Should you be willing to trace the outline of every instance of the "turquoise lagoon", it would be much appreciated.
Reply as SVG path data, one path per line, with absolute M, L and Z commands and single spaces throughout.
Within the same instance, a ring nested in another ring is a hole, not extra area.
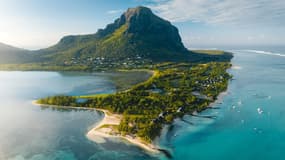
M 260 51 L 253 49 L 242 49 L 230 50 L 235 53 L 232 62 L 234 67 L 228 71 L 234 76 L 225 95 L 214 105 L 214 109 L 205 110 L 201 115 L 211 115 L 215 118 L 209 118 L 185 116 L 185 120 L 192 123 L 176 120 L 171 131 L 164 130 L 162 137 L 158 141 L 161 146 L 170 150 L 174 159 L 181 160 L 191 159 L 200 160 L 217 159 L 224 160 L 257 159 L 261 160 L 276 159 L 282 160 L 285 147 L 285 60 L 284 49 L 277 48 Z M 162 155 L 152 155 L 130 144 L 116 140 L 109 140 L 104 143 L 97 144 L 90 141 L 85 137 L 86 132 L 95 124 L 102 119 L 102 115 L 96 111 L 78 110 L 62 110 L 38 107 L 31 104 L 32 100 L 42 97 L 57 94 L 79 95 L 84 94 L 107 93 L 115 92 L 116 88 L 109 74 L 99 73 L 69 73 L 47 72 L 0 72 L 0 160 L 97 160 L 120 159 L 124 160 L 168 159 Z
M 114 74 L 108 73 L 73 73 L 67 72 L 63 73 L 53 72 L 0 72 L 0 97 L 1 101 L 0 106 L 0 160 L 89 160 L 97 160 L 119 159 L 152 159 L 153 157 L 136 147 L 128 143 L 122 143 L 117 140 L 111 140 L 101 144 L 97 144 L 88 140 L 85 136 L 89 129 L 102 119 L 103 115 L 95 111 L 83 110 L 58 109 L 41 107 L 32 105 L 32 101 L 40 97 L 60 94 L 75 95 L 81 95 L 107 93 L 113 93 L 116 89 L 115 85 L 113 82 Z
M 214 119 L 200 118 L 187 116 L 187 120 L 193 123 L 192 125 L 186 124 L 180 121 L 175 122 L 175 130 L 171 133 L 167 133 L 161 141 L 161 144 L 171 149 L 175 159 L 180 160 L 186 159 L 205 160 L 213 159 L 218 160 L 248 160 L 252 159 L 265 160 L 284 160 L 285 142 L 284 144 L 285 135 L 285 53 L 284 48 L 271 48 L 264 51 L 254 49 L 228 50 L 235 53 L 232 61 L 233 67 L 229 71 L 234 77 L 229 86 L 228 90 L 221 100 L 213 106 L 220 109 L 211 109 L 203 112 L 202 115 L 211 115 L 217 117 Z

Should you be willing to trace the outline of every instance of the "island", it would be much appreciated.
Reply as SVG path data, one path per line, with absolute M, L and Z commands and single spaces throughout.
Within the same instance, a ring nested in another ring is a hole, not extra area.
M 228 62 L 212 62 L 200 64 L 182 63 L 169 63 L 160 63 L 148 67 L 153 71 L 153 75 L 146 81 L 138 84 L 126 90 L 110 94 L 83 96 L 63 96 L 65 95 L 53 96 L 40 99 L 35 103 L 44 105 L 69 106 L 96 109 L 104 112 L 105 116 L 102 122 L 98 124 L 95 128 L 88 132 L 87 137 L 96 141 L 98 137 L 120 137 L 125 139 L 150 151 L 155 152 L 160 148 L 151 144 L 155 138 L 159 136 L 164 125 L 172 123 L 175 118 L 182 118 L 186 114 L 190 115 L 196 112 L 200 112 L 208 108 L 210 103 L 214 102 L 217 98 L 219 94 L 227 89 L 228 82 L 232 77 L 226 72 L 232 65 Z M 87 101 L 77 101 L 82 98 Z
M 97 72 L 108 71 L 122 71 L 127 72 L 146 71 L 151 74 L 150 78 L 144 81 L 110 94 L 72 96 L 60 95 L 56 95 L 48 97 L 43 97 L 35 102 L 35 104 L 66 108 L 74 108 L 95 109 L 105 114 L 103 120 L 94 128 L 87 133 L 87 137 L 92 140 L 98 141 L 98 137 L 104 138 L 113 137 L 119 137 L 127 140 L 149 151 L 154 152 L 164 151 L 153 143 L 155 138 L 159 137 L 163 127 L 169 124 L 172 124 L 175 119 L 182 119 L 186 115 L 194 115 L 208 108 L 217 98 L 220 93 L 226 90 L 231 76 L 227 71 L 231 66 L 230 62 L 233 56 L 231 53 L 219 50 L 190 50 L 185 47 L 180 36 L 177 28 L 168 21 L 161 18 L 156 15 L 147 7 L 139 6 L 140 7 L 130 8 L 112 23 L 107 25 L 104 29 L 99 29 L 95 34 L 81 35 L 72 35 L 63 37 L 58 43 L 50 47 L 34 51 L 23 50 L 9 46 L 1 45 L 5 50 L 13 51 L 13 54 L 6 54 L 0 50 L 0 55 L 5 56 L 12 61 L 0 61 L 0 70 L 24 70 L 73 71 Z

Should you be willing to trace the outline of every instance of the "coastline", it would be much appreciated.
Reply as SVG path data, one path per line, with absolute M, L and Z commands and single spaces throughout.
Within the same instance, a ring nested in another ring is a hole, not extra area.
M 86 137 L 90 140 L 97 143 L 101 143 L 105 141 L 105 139 L 110 138 L 117 138 L 125 140 L 130 143 L 149 152 L 154 153 L 160 153 L 159 147 L 152 144 L 144 141 L 137 137 L 133 137 L 129 135 L 123 135 L 119 134 L 114 131 L 113 127 L 119 125 L 122 117 L 122 115 L 110 113 L 108 110 L 95 108 L 78 107 L 70 106 L 62 106 L 54 105 L 40 104 L 35 101 L 37 100 L 33 100 L 31 104 L 38 106 L 43 106 L 57 108 L 73 109 L 77 109 L 94 110 L 102 112 L 104 114 L 104 118 L 98 123 L 90 130 L 87 132 Z
M 143 140 L 138 137 L 136 137 L 129 135 L 122 135 L 115 131 L 114 127 L 116 127 L 120 124 L 122 117 L 122 115 L 118 114 L 114 114 L 105 109 L 95 108 L 80 107 L 68 106 L 60 106 L 56 105 L 40 104 L 35 101 L 37 100 L 33 100 L 32 103 L 33 105 L 51 107 L 55 108 L 72 109 L 93 110 L 95 110 L 103 113 L 104 117 L 101 121 L 96 123 L 95 126 L 86 133 L 86 137 L 91 141 L 98 143 L 104 143 L 106 139 L 112 138 L 116 138 L 127 141 L 128 142 L 150 153 L 157 154 L 162 153 L 166 154 L 163 149 L 161 149 L 157 146 L 151 143 L 149 143 Z M 214 102 L 210 103 L 206 109 L 211 109 L 215 104 L 220 103 L 227 94 L 228 96 L 228 87 L 226 90 L 220 93 L 219 94 Z
M 119 125 L 122 117 L 122 115 L 117 114 L 113 114 L 108 111 L 109 110 L 99 109 L 95 109 L 104 113 L 104 118 L 93 128 L 86 134 L 87 138 L 90 140 L 100 143 L 101 139 L 97 139 L 100 138 L 120 138 L 125 140 L 150 152 L 155 153 L 159 153 L 159 152 L 158 148 L 154 145 L 146 142 L 137 137 L 133 137 L 130 135 L 126 135 L 124 136 L 120 134 L 116 133 L 112 127 L 112 125 L 116 126 Z
M 227 96 L 229 93 L 229 89 L 227 88 L 226 90 L 220 93 L 219 94 L 217 97 L 217 98 L 214 102 L 210 103 L 206 109 L 210 109 L 214 107 L 213 106 L 219 103 L 223 103 L 222 102 L 225 96 Z
M 120 124 L 122 117 L 122 115 L 118 114 L 114 114 L 105 109 L 95 108 L 80 107 L 68 106 L 60 106 L 56 105 L 40 104 L 35 101 L 37 100 L 33 100 L 32 103 L 33 105 L 50 107 L 57 108 L 70 109 L 95 110 L 103 113 L 104 115 L 103 119 L 95 124 L 95 126 L 86 133 L 86 137 L 91 141 L 98 143 L 104 143 L 106 139 L 112 138 L 116 138 L 127 141 L 128 142 L 142 149 L 151 153 L 157 154 L 163 152 L 159 147 L 151 143 L 149 143 L 137 137 L 129 135 L 122 135 L 115 131 L 114 127 L 116 127 Z M 229 93 L 227 88 L 226 90 L 220 93 L 219 94 L 214 102 L 210 103 L 206 109 L 210 109 L 216 104 L 221 102 L 225 96 Z
M 106 141 L 106 139 L 111 138 L 116 138 L 127 141 L 128 142 L 151 153 L 163 153 L 171 157 L 171 156 L 167 150 L 162 149 L 155 145 L 155 143 L 150 143 L 142 139 L 134 134 L 121 134 L 118 130 L 118 128 L 121 122 L 123 114 L 115 114 L 105 109 L 96 108 L 84 107 L 64 106 L 54 105 L 42 104 L 38 104 L 36 100 L 35 99 L 32 103 L 35 105 L 46 107 L 60 108 L 67 109 L 73 109 L 94 110 L 102 112 L 104 116 L 102 120 L 94 124 L 90 130 L 85 134 L 88 139 L 97 143 L 102 143 Z M 213 108 L 214 105 L 221 102 L 224 96 L 228 94 L 228 86 L 224 91 L 220 92 L 213 102 L 211 102 L 208 106 L 204 108 L 204 110 Z M 152 75 L 147 81 L 151 80 L 153 78 L 157 75 L 157 71 L 152 70 Z

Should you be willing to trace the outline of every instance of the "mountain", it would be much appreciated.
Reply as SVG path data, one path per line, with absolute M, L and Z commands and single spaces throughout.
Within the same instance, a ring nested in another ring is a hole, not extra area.
M 130 8 L 112 23 L 107 25 L 104 29 L 99 29 L 95 34 L 83 35 L 76 35 L 63 37 L 57 44 L 48 48 L 35 51 L 30 51 L 14 48 L 9 46 L 3 47 L 4 49 L 0 54 L 1 59 L 0 63 L 18 63 L 35 62 L 33 63 L 43 62 L 46 64 L 60 65 L 71 64 L 86 64 L 85 62 L 91 62 L 90 59 L 103 58 L 111 62 L 116 62 L 128 59 L 142 59 L 149 60 L 153 62 L 170 61 L 190 61 L 194 62 L 209 61 L 227 61 L 231 59 L 232 55 L 227 53 L 218 55 L 201 54 L 200 52 L 193 52 L 186 49 L 183 44 L 177 28 L 168 21 L 157 16 L 148 8 L 140 6 L 135 8 Z
M 23 63 L 27 62 L 31 60 L 33 56 L 29 55 L 30 51 L 18 48 L 8 45 L 1 43 L 0 44 L 0 64 L 15 63 Z
M 157 16 L 148 8 L 139 6 L 141 7 L 130 8 L 111 24 L 107 25 L 105 29 L 99 29 L 97 33 L 88 35 L 71 36 L 67 36 L 61 39 L 59 43 L 49 48 L 40 51 L 43 56 L 47 60 L 51 60 L 62 61 L 63 59 L 75 57 L 78 58 L 85 58 L 90 56 L 95 57 L 99 57 L 119 59 L 131 58 L 137 56 L 156 61 L 172 60 L 179 58 L 188 53 L 182 42 L 177 28 L 167 21 Z

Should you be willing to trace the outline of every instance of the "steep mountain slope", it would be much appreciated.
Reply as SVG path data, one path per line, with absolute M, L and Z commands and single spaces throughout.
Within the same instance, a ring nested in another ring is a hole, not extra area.
M 94 59 L 103 59 L 108 62 L 104 64 L 115 62 L 123 62 L 130 59 L 135 61 L 141 59 L 154 62 L 171 61 L 186 61 L 197 62 L 220 61 L 228 61 L 232 58 L 231 54 L 226 53 L 218 55 L 202 54 L 199 52 L 193 52 L 186 49 L 183 44 L 177 28 L 168 21 L 161 18 L 152 13 L 151 9 L 140 6 L 135 8 L 130 8 L 112 23 L 107 25 L 104 29 L 99 29 L 96 34 L 68 36 L 64 37 L 55 45 L 48 48 L 35 51 L 28 51 L 1 44 L 0 45 L 0 64 L 7 64 L 11 63 L 15 64 L 24 63 L 43 63 L 46 65 L 73 65 L 80 64 L 89 66 L 93 64 Z
M 69 36 L 62 38 L 58 44 L 49 48 L 41 50 L 40 52 L 46 60 L 56 61 L 59 62 L 71 58 L 102 57 L 106 58 L 119 59 L 131 58 L 137 56 L 156 61 L 173 60 L 183 58 L 184 55 L 188 53 L 187 49 L 183 45 L 177 28 L 167 21 L 153 14 L 149 8 L 143 7 L 129 8 L 120 18 L 116 19 L 114 23 L 107 25 L 105 29 L 100 29 L 96 34 L 75 36 Z
M 21 49 L 11 46 L 1 43 L 0 44 L 0 64 L 15 63 L 24 63 L 29 61 L 32 60 L 33 56 L 30 56 L 29 51 Z

